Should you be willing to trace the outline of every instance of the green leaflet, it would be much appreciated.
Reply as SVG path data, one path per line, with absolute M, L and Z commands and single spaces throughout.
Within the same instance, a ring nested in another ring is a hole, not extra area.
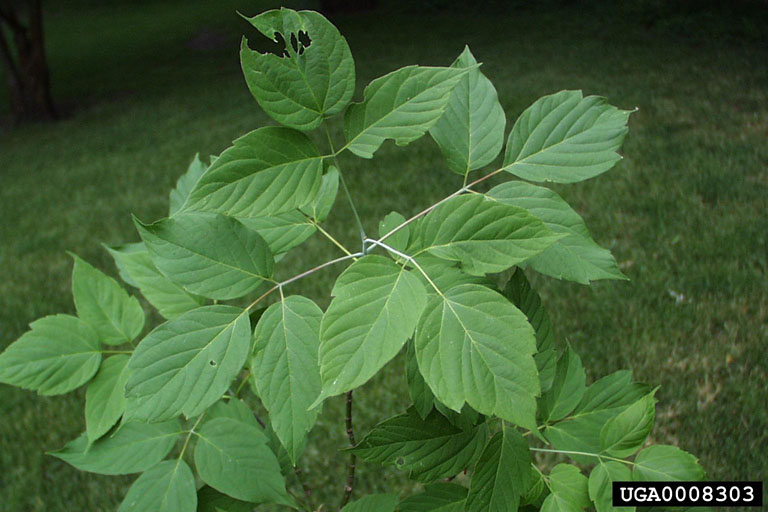
M 621 463 L 613 461 L 607 461 L 600 459 L 590 474 L 588 481 L 589 498 L 594 502 L 597 512 L 634 512 L 635 507 L 620 507 L 614 508 L 612 505 L 612 483 L 615 481 L 631 481 L 631 471 L 627 466 Z
M 257 129 L 235 140 L 232 146 L 223 152 L 200 179 L 190 194 L 185 210 L 208 211 L 236 217 L 256 217 L 281 213 L 296 209 L 312 200 L 318 192 L 322 178 L 322 162 L 324 158 L 309 138 L 300 132 L 284 127 L 269 126 Z
M 531 430 L 536 429 L 535 413 L 536 407 L 535 396 L 539 394 L 538 376 L 533 355 L 536 349 L 534 332 L 524 315 L 500 294 L 488 288 L 474 284 L 462 284 L 431 298 L 417 326 L 415 338 L 416 353 L 420 370 L 438 400 L 459 412 L 465 402 L 482 414 L 496 416 Z
M 248 228 L 257 232 L 266 242 L 271 253 L 277 258 L 305 241 L 315 233 L 316 229 L 299 210 L 296 210 L 276 215 L 250 218 L 238 218 L 240 222 Z
M 633 454 L 643 445 L 653 426 L 655 418 L 655 405 L 657 401 L 654 396 L 656 389 L 606 422 L 600 433 L 600 443 L 601 451 L 615 457 L 627 457 Z
M 543 394 L 539 402 L 540 414 L 543 421 L 550 422 L 559 420 L 565 417 L 577 407 L 586 392 L 586 375 L 580 358 L 576 352 L 568 345 L 567 349 L 558 360 L 552 387 L 547 393 Z
M 448 260 L 461 262 L 463 270 L 471 274 L 498 273 L 543 251 L 562 236 L 551 231 L 539 220 L 522 209 L 485 199 L 482 195 L 461 195 L 447 201 L 436 208 L 425 217 L 418 234 L 422 248 L 420 252 L 427 251 L 433 255 Z
M 116 247 L 107 247 L 119 270 L 121 278 L 128 284 L 138 288 L 150 304 L 154 306 L 162 316 L 168 319 L 173 319 L 186 312 L 203 305 L 204 299 L 189 293 L 181 287 L 163 275 L 152 261 L 144 243 L 140 242 Z
M 599 453 L 601 449 L 600 438 L 601 430 L 607 421 L 615 416 L 640 399 L 650 391 L 649 387 L 644 384 L 631 382 L 631 372 L 622 370 L 600 379 L 588 387 L 580 403 L 571 415 L 552 425 L 548 425 L 543 432 L 545 437 L 559 450 L 580 451 L 591 453 Z M 594 459 L 573 454 L 572 459 L 587 464 L 593 463 Z
M 195 512 L 197 507 L 197 496 L 194 476 L 188 465 L 182 459 L 163 461 L 142 475 L 133 483 L 117 512 L 145 512 L 149 511 L 166 512 Z
M 466 512 L 516 512 L 520 502 L 520 498 L 528 488 L 531 470 L 531 456 L 528 444 L 517 430 L 504 427 L 502 431 L 495 434 L 482 453 L 475 467 L 471 480 L 465 508 Z
M 248 316 L 244 310 L 232 306 L 217 305 L 198 308 L 159 326 L 146 336 L 135 350 L 128 365 L 132 372 L 126 386 L 127 405 L 124 420 L 160 421 L 173 418 L 183 413 L 187 418 L 196 416 L 213 404 L 223 395 L 245 362 L 250 348 L 250 325 Z
M 259 429 L 231 418 L 221 417 L 204 423 L 197 433 L 199 439 L 194 454 L 195 465 L 200 478 L 210 486 L 236 499 L 258 503 L 278 503 L 292 506 L 293 502 L 285 490 L 285 484 L 276 458 L 267 445 L 267 438 Z
M 323 176 L 322 180 L 318 193 L 310 203 L 300 207 L 301 211 L 312 218 L 317 222 L 324 222 L 329 215 L 337 196 L 339 184 L 339 179 L 340 175 L 338 170 L 335 166 L 331 165 Z
M 415 258 L 417 262 L 439 290 L 446 291 L 461 284 L 476 284 L 494 288 L 495 286 L 492 280 L 486 276 L 482 276 L 472 275 L 464 272 L 453 262 L 425 253 Z M 437 293 L 427 279 L 420 273 L 416 274 L 425 286 L 430 297 Z
M 541 512 L 554 512 L 558 511 L 569 512 L 578 512 L 582 510 L 590 504 L 588 493 L 588 481 L 586 477 L 580 473 L 579 469 L 572 465 L 566 464 L 559 464 L 552 469 L 549 478 L 551 493 L 544 501 L 541 508 Z
M 423 286 L 413 274 L 386 257 L 375 255 L 367 255 L 355 262 L 339 276 L 332 291 L 333 299 L 322 319 L 319 356 L 320 368 L 323 384 L 322 392 L 313 405 L 319 404 L 324 398 L 342 393 L 358 387 L 367 381 L 398 353 L 413 332 L 419 317 L 426 303 L 426 292 Z
M 135 224 L 148 250 L 153 262 L 164 275 L 184 287 L 187 291 L 214 299 L 225 300 L 240 297 L 252 291 L 272 275 L 274 260 L 264 239 L 257 233 L 250 230 L 233 218 L 207 213 L 187 213 L 146 225 L 134 218 Z
M 464 430 L 456 427 L 435 410 L 423 420 L 412 407 L 405 413 L 388 419 L 373 428 L 352 451 L 364 460 L 389 465 L 394 465 L 399 469 L 410 471 L 410 478 L 423 482 L 432 482 L 438 479 L 454 475 L 465 469 L 480 455 L 488 435 L 488 429 L 485 423 L 469 430 Z
M 104 360 L 97 374 L 87 387 L 85 401 L 85 417 L 87 437 L 91 443 L 107 433 L 120 418 L 125 410 L 124 388 L 128 377 L 126 366 L 129 359 L 128 355 L 115 355 Z
M 355 71 L 354 62 L 346 40 L 330 22 L 320 14 L 312 11 L 295 11 L 284 8 L 265 12 L 247 20 L 265 36 L 277 42 L 285 41 L 285 51 L 280 55 L 269 53 L 263 54 L 249 49 L 247 40 L 243 39 L 240 56 L 243 72 L 250 91 L 267 114 L 283 125 L 302 130 L 311 130 L 319 126 L 324 117 L 330 117 L 342 111 L 350 101 L 355 87 Z
M 546 392 L 551 388 L 554 378 L 557 359 L 557 352 L 554 345 L 554 334 L 548 312 L 544 308 L 537 292 L 532 289 L 522 269 L 516 269 L 504 288 L 504 296 L 523 312 L 534 329 L 536 334 L 537 352 L 534 356 L 538 368 L 540 384 L 542 393 Z
M 0 356 L 0 382 L 36 391 L 41 395 L 56 395 L 66 393 L 73 390 L 89 381 L 98 370 L 101 360 L 101 351 L 96 331 L 88 324 L 74 316 L 59 314 L 40 318 L 30 324 L 31 329 L 8 347 Z
M 406 251 L 408 244 L 410 233 L 410 228 L 407 224 L 382 242 L 400 252 Z M 386 215 L 379 223 L 379 238 L 387 234 L 393 229 L 403 224 L 406 220 L 400 213 L 393 211 Z
M 320 393 L 322 388 L 318 358 L 320 325 L 323 314 L 322 310 L 311 300 L 300 296 L 290 296 L 270 306 L 259 320 L 254 333 L 255 353 L 252 366 L 259 397 L 269 413 L 269 418 L 275 432 L 295 464 L 304 446 L 305 438 L 317 419 L 320 408 L 308 409 Z
M 394 512 L 398 503 L 398 496 L 391 494 L 371 494 L 347 504 L 342 510 L 342 512 Z
M 504 112 L 499 102 L 497 93 L 493 85 L 481 72 L 474 57 L 466 45 L 464 50 L 451 66 L 455 68 L 470 68 L 469 72 L 462 77 L 451 94 L 444 114 L 430 130 L 430 134 L 437 143 L 446 159 L 449 169 L 462 175 L 486 165 L 495 159 L 503 146 L 506 121 Z
M 424 492 L 410 496 L 401 501 L 399 507 L 399 512 L 464 512 L 464 504 L 467 494 L 467 489 L 459 485 L 448 483 L 437 483 L 424 486 Z
M 621 158 L 616 152 L 620 148 L 627 131 L 627 123 L 630 111 L 623 111 L 606 103 L 604 98 L 593 96 L 583 97 L 581 91 L 561 91 L 538 100 L 521 114 L 515 123 L 508 139 L 503 164 L 506 171 L 530 181 L 552 181 L 562 183 L 570 183 L 585 180 L 608 170 Z
M 158 464 L 171 450 L 182 432 L 178 420 L 172 420 L 167 422 L 150 424 L 131 422 L 122 424 L 111 434 L 90 444 L 85 433 L 65 446 L 65 447 L 50 454 L 81 470 L 100 474 L 113 475 L 136 473 L 144 471 Z
M 364 90 L 364 100 L 360 103 L 354 103 L 347 110 L 344 117 L 344 132 L 347 142 L 344 148 L 363 158 L 371 158 L 386 139 L 393 139 L 397 145 L 403 146 L 423 136 L 438 120 L 446 108 L 451 92 L 468 69 L 435 67 L 407 66 L 372 81 Z
M 79 317 L 93 327 L 102 343 L 110 345 L 118 345 L 132 341 L 141 332 L 145 321 L 143 309 L 136 298 L 129 296 L 125 290 L 114 280 L 72 253 L 74 264 L 72 279 L 72 289 L 76 309 Z
M 203 424 L 218 418 L 230 418 L 255 428 L 261 428 L 252 411 L 242 400 L 231 398 L 230 399 L 218 401 L 207 410 L 202 422 Z
M 696 457 L 674 446 L 668 445 L 655 445 L 642 449 L 635 458 L 632 474 L 632 480 L 637 481 L 698 481 L 703 479 L 705 474 Z
M 510 181 L 497 186 L 488 192 L 487 196 L 502 203 L 523 208 L 544 222 L 546 226 L 554 232 L 565 235 L 544 251 L 525 262 L 536 271 L 550 276 L 586 284 L 593 280 L 604 279 L 628 279 L 619 269 L 614 258 L 608 250 L 601 247 L 594 242 L 584 221 L 560 196 L 550 189 L 533 185 L 520 181 Z
M 200 178 L 205 172 L 208 166 L 201 161 L 198 153 L 194 157 L 187 170 L 177 181 L 176 186 L 169 194 L 169 216 L 173 215 L 177 212 L 183 209 L 188 199 L 191 192 Z
M 207 486 L 203 486 L 197 493 L 198 504 L 197 507 L 197 512 L 253 512 L 253 504 L 246 502 L 237 500 L 224 494 L 220 493 L 211 487 Z
M 415 350 L 414 343 L 410 340 L 407 345 L 406 364 L 406 376 L 409 395 L 413 403 L 413 407 L 424 420 L 432 410 L 434 406 L 434 396 L 432 392 L 429 388 L 419 370 Z

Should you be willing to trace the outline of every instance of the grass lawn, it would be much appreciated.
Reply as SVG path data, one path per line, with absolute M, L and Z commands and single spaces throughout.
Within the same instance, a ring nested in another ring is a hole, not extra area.
M 605 17 L 527 9 L 506 17 L 429 15 L 408 17 L 375 13 L 333 18 L 353 48 L 360 84 L 406 64 L 448 65 L 468 42 L 497 89 L 510 120 L 539 96 L 567 88 L 607 96 L 613 105 L 640 109 L 632 116 L 623 161 L 610 173 L 580 184 L 554 187 L 584 216 L 596 240 L 612 250 L 631 282 L 600 282 L 590 287 L 543 278 L 535 278 L 561 339 L 568 339 L 581 355 L 592 379 L 621 368 L 631 368 L 639 380 L 661 384 L 653 441 L 676 444 L 699 456 L 711 480 L 765 480 L 768 476 L 768 291 L 766 258 L 768 230 L 768 76 L 764 50 L 739 41 L 684 37 L 633 26 Z M 144 2 L 139 6 L 106 3 L 81 11 L 65 7 L 50 11 L 46 19 L 55 98 L 74 115 L 56 124 L 29 126 L 0 134 L 0 350 L 19 337 L 34 319 L 53 313 L 72 313 L 69 249 L 115 276 L 114 263 L 99 243 L 115 244 L 137 240 L 129 213 L 147 221 L 165 216 L 168 192 L 195 153 L 218 154 L 237 136 L 270 122 L 251 98 L 240 75 L 237 53 L 240 34 L 259 38 L 233 11 L 255 14 L 261 9 L 246 1 L 226 0 L 191 9 L 184 1 Z M 0 387 L 0 511 L 114 511 L 133 478 L 85 474 L 43 453 L 61 446 L 84 430 L 82 390 L 66 396 L 42 397 L 4 385 Z M 341 163 L 352 192 L 360 197 L 361 214 L 370 232 L 389 210 L 411 215 L 462 185 L 460 178 L 446 170 L 436 145 L 427 137 L 403 149 L 387 143 L 370 162 L 344 156 Z M 301 465 L 311 485 L 334 506 L 341 494 L 345 458 L 334 451 L 344 443 L 341 397 L 329 400 Z M 355 395 L 357 435 L 408 405 L 400 357 Z M 282 262 L 285 277 L 338 253 L 318 235 Z M 363 463 L 359 469 L 359 491 L 410 489 L 403 474 Z M 352 247 L 357 236 L 349 209 L 339 200 L 326 228 Z M 325 307 L 332 280 L 330 271 L 291 287 L 287 292 L 307 294 Z

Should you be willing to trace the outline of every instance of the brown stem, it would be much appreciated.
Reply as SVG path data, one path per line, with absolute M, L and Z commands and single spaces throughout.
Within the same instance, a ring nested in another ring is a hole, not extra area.
M 356 461 L 356 456 L 352 453 L 350 456 L 350 460 L 348 466 L 348 470 L 344 493 L 342 500 L 338 508 L 340 510 L 348 503 L 354 488 Z M 351 447 L 355 447 L 356 443 L 354 433 L 352 417 L 353 403 L 353 392 L 349 391 L 346 395 L 346 431 Z

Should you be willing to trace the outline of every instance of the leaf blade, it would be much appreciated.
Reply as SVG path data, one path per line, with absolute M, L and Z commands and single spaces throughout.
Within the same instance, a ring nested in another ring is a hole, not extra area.
M 432 297 L 420 320 L 415 337 L 418 363 L 424 377 L 438 400 L 457 412 L 465 402 L 482 414 L 498 416 L 517 425 L 530 429 L 536 429 L 535 413 L 536 407 L 535 396 L 539 394 L 538 374 L 533 356 L 535 352 L 535 334 L 524 315 L 501 295 L 480 285 L 464 284 L 450 289 L 442 296 Z
M 259 396 L 268 412 L 273 429 L 295 464 L 303 448 L 305 436 L 312 428 L 319 413 L 319 408 L 308 410 L 322 388 L 318 358 L 320 327 L 323 312 L 314 302 L 302 296 L 290 296 L 268 308 L 259 321 L 254 334 L 255 350 L 252 367 Z
M 550 230 L 565 235 L 541 253 L 530 258 L 526 263 L 539 273 L 584 284 L 601 279 L 613 279 L 624 280 L 628 278 L 622 273 L 610 251 L 601 247 L 593 240 L 583 219 L 557 194 L 549 189 L 520 181 L 513 181 L 496 186 L 487 193 L 488 197 L 503 203 L 523 208 L 544 222 Z
M 8 347 L 0 356 L 0 382 L 36 391 L 41 395 L 56 395 L 69 392 L 86 383 L 97 373 L 101 360 L 101 352 L 97 335 L 91 326 L 74 316 L 58 314 L 40 318 L 30 324 L 31 329 Z
M 515 512 L 518 508 L 521 496 L 526 492 L 530 475 L 531 456 L 528 444 L 519 432 L 505 427 L 501 432 L 496 433 L 484 450 L 477 463 L 470 482 L 470 488 L 466 503 L 466 512 L 488 511 L 493 512 Z
M 245 362 L 250 346 L 250 321 L 244 310 L 232 306 L 216 305 L 198 308 L 157 327 L 138 345 L 128 364 L 132 372 L 126 385 L 127 406 L 124 420 L 162 421 L 183 414 L 188 418 L 196 416 L 218 400 L 225 392 Z
M 274 265 L 274 259 L 264 239 L 254 231 L 249 230 L 235 219 L 208 213 L 187 213 L 146 225 L 133 218 L 153 262 L 163 275 L 183 286 L 189 292 L 214 299 L 225 300 L 236 298 L 253 291 L 262 281 L 271 277 Z
M 78 469 L 99 474 L 112 475 L 130 474 L 148 470 L 160 462 L 171 450 L 182 432 L 178 420 L 150 424 L 134 422 L 124 423 L 111 435 L 102 438 L 90 444 L 85 433 L 60 449 L 49 454 L 63 460 Z
M 266 12 L 247 20 L 265 36 L 276 41 L 276 34 L 280 34 L 285 42 L 285 51 L 283 55 L 265 54 L 250 50 L 244 38 L 241 50 L 241 64 L 249 89 L 256 100 L 268 115 L 283 125 L 302 130 L 312 130 L 320 124 L 324 116 L 329 117 L 341 112 L 351 99 L 355 85 L 355 66 L 347 41 L 328 20 L 318 13 L 310 11 L 295 11 L 283 8 Z M 304 32 L 311 41 L 300 53 L 293 48 L 291 37 L 297 37 L 297 45 L 301 44 L 300 32 Z
M 319 358 L 323 387 L 322 393 L 313 405 L 317 405 L 322 399 L 348 391 L 363 384 L 396 355 L 413 332 L 421 312 L 426 304 L 426 291 L 420 281 L 408 271 L 386 258 L 378 255 L 368 255 L 361 258 L 345 270 L 338 279 L 332 292 L 334 298 L 322 319 Z
M 430 130 L 430 134 L 440 148 L 447 162 L 449 169 L 461 175 L 466 175 L 471 171 L 482 167 L 494 160 L 501 150 L 503 143 L 506 120 L 504 112 L 499 102 L 496 90 L 490 81 L 481 73 L 476 60 L 467 46 L 451 66 L 457 68 L 473 68 L 463 76 L 451 93 L 445 113 Z
M 222 153 L 199 180 L 190 195 L 186 210 L 212 212 L 235 217 L 255 217 L 279 214 L 299 208 L 314 198 L 321 184 L 323 156 L 311 140 L 301 132 L 283 127 L 270 126 L 257 129 L 235 140 L 232 146 Z
M 344 148 L 363 158 L 371 158 L 386 139 L 393 139 L 397 145 L 405 145 L 423 136 L 438 120 L 443 113 L 453 89 L 467 69 L 409 66 L 395 71 L 372 81 L 364 90 L 364 101 L 350 105 L 344 116 L 344 132 L 347 142 Z
M 142 330 L 145 320 L 143 309 L 136 298 L 130 296 L 117 282 L 74 254 L 71 254 L 74 260 L 72 280 L 72 288 L 75 306 L 79 317 L 92 326 L 99 336 L 101 342 L 108 345 L 118 345 L 132 341 Z
M 610 105 L 602 98 L 594 96 L 583 97 L 581 91 L 563 91 L 541 98 L 522 113 L 514 125 L 508 139 L 503 165 L 506 171 L 530 181 L 552 181 L 562 183 L 570 183 L 585 180 L 608 170 L 621 158 L 616 152 L 620 147 L 627 132 L 627 123 L 630 111 L 622 111 Z
M 406 413 L 388 419 L 379 424 L 364 437 L 352 451 L 364 460 L 389 465 L 395 465 L 399 468 L 410 471 L 410 478 L 423 482 L 430 482 L 440 478 L 451 476 L 466 468 L 481 452 L 488 434 L 487 426 L 483 424 L 468 430 L 463 430 L 453 425 L 444 417 L 436 411 L 431 412 L 426 419 L 422 419 L 414 409 L 410 408 Z
M 171 460 L 162 462 L 140 476 L 129 489 L 117 512 L 145 512 L 149 510 L 155 510 L 165 512 L 195 512 L 197 505 L 197 496 L 194 477 L 190 468 L 183 460 L 179 459 L 175 461 Z
M 562 236 L 552 232 L 540 221 L 522 209 L 488 200 L 479 195 L 461 195 L 446 201 L 428 214 L 420 225 L 419 236 L 422 248 L 420 252 L 426 251 L 441 258 L 462 263 L 464 270 L 472 274 L 478 274 L 499 272 L 519 263 L 541 252 Z
M 202 480 L 215 489 L 237 499 L 256 503 L 271 502 L 289 505 L 293 503 L 286 493 L 285 484 L 276 458 L 267 445 L 267 439 L 259 429 L 231 418 L 219 417 L 203 424 L 198 433 L 199 440 L 194 453 L 195 465 Z
M 87 387 L 85 401 L 85 417 L 87 438 L 91 443 L 107 433 L 120 418 L 125 410 L 124 388 L 129 374 L 125 370 L 129 359 L 128 355 L 115 355 L 104 360 L 97 374 Z

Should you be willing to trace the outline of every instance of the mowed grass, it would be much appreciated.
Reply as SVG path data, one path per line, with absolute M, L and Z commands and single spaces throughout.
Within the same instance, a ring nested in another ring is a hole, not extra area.
M 766 246 L 768 231 L 768 71 L 758 46 L 700 38 L 689 40 L 570 10 L 539 12 L 521 9 L 505 16 L 398 16 L 380 12 L 333 18 L 352 45 L 360 84 L 406 64 L 448 65 L 468 42 L 496 87 L 510 121 L 539 96 L 569 88 L 602 95 L 621 108 L 634 109 L 621 163 L 606 175 L 580 184 L 554 187 L 584 216 L 596 240 L 613 251 L 631 282 L 601 282 L 589 287 L 535 277 L 560 339 L 568 339 L 582 356 L 591 380 L 626 366 L 641 380 L 661 385 L 653 441 L 676 444 L 698 455 L 712 480 L 765 480 L 768 468 L 768 392 Z M 240 75 L 237 53 L 240 34 L 259 38 L 233 11 L 255 14 L 260 6 L 233 0 L 192 8 L 181 2 L 144 2 L 135 7 L 105 4 L 82 12 L 66 8 L 49 13 L 48 43 L 56 98 L 75 114 L 57 124 L 29 126 L 0 135 L 0 349 L 17 339 L 34 319 L 53 313 L 72 313 L 69 249 L 115 276 L 114 264 L 99 243 L 115 244 L 137 240 L 129 213 L 147 221 L 163 217 L 167 209 L 167 193 L 195 153 L 218 154 L 237 136 L 270 122 L 251 98 Z M 4 385 L 0 389 L 0 511 L 114 511 L 133 477 L 107 477 L 83 473 L 43 453 L 61 446 L 84 430 L 82 390 L 66 396 L 44 397 Z M 370 162 L 343 155 L 340 162 L 368 230 L 374 233 L 379 219 L 393 209 L 411 215 L 459 187 L 462 180 L 446 170 L 435 144 L 427 137 L 403 149 L 387 143 Z M 300 466 L 319 497 L 334 507 L 343 489 L 345 456 L 335 450 L 345 445 L 341 398 L 329 399 Z M 356 394 L 355 419 L 359 438 L 374 424 L 408 406 L 400 357 Z M 331 244 L 317 236 L 283 261 L 280 276 L 288 276 L 339 254 Z M 359 492 L 411 489 L 404 474 L 363 463 L 358 466 Z M 326 306 L 336 268 L 290 286 L 286 293 L 306 294 Z M 351 247 L 356 247 L 356 229 L 349 210 L 340 199 L 325 228 Z M 187 45 L 192 38 L 213 43 Z

